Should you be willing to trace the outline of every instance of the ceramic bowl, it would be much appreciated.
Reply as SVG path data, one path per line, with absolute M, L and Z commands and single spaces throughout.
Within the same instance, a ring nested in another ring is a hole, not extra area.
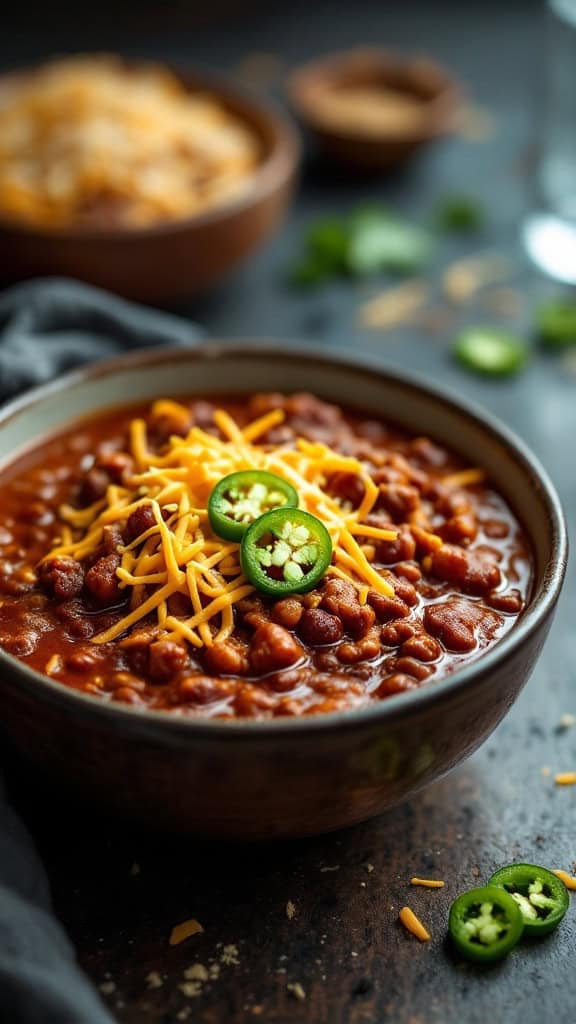
M 213 344 L 193 349 L 143 351 L 78 371 L 32 392 L 3 409 L 0 418 L 1 461 L 79 416 L 115 404 L 167 395 L 307 389 L 330 400 L 355 406 L 367 415 L 383 415 L 416 433 L 430 435 L 486 469 L 521 521 L 532 545 L 535 562 L 534 582 L 527 608 L 515 627 L 485 655 L 445 679 L 361 709 L 299 719 L 224 722 L 176 718 L 165 712 L 138 711 L 123 705 L 105 704 L 39 675 L 6 653 L 0 651 L 0 726 L 15 748 L 33 762 L 33 770 L 106 810 L 157 827 L 215 837 L 248 839 L 298 836 L 338 829 L 378 814 L 434 781 L 472 753 L 501 721 L 529 677 L 544 642 L 562 584 L 567 554 L 566 532 L 559 500 L 543 468 L 520 440 L 493 419 L 404 374 L 391 373 L 374 364 L 294 347 L 241 347 Z
M 9 282 L 44 275 L 69 276 L 109 290 L 130 299 L 152 304 L 165 303 L 189 297 L 213 285 L 241 262 L 268 238 L 280 224 L 292 194 L 299 158 L 299 139 L 289 120 L 270 104 L 245 92 L 241 87 L 216 77 L 189 71 L 178 71 L 178 77 L 187 87 L 209 92 L 228 110 L 243 120 L 259 138 L 263 158 L 246 192 L 222 206 L 189 218 L 163 222 L 140 228 L 90 229 L 86 227 L 54 229 L 45 229 L 0 219 L 0 281 Z
M 446 69 L 426 58 L 410 58 L 375 48 L 359 48 L 317 59 L 297 69 L 288 80 L 287 89 L 293 108 L 311 135 L 319 151 L 326 159 L 354 170 L 372 173 L 386 170 L 406 161 L 425 145 L 455 130 L 461 103 L 461 88 Z M 367 131 L 360 119 L 339 123 L 332 117 L 328 121 L 319 103 L 319 98 L 336 89 L 351 88 L 357 89 L 386 88 L 418 100 L 422 105 L 422 118 L 418 125 Z

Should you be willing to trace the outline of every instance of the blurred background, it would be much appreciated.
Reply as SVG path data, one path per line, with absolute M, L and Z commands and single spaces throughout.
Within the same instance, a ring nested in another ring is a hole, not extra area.
M 307 147 L 295 202 L 281 232 L 208 295 L 179 302 L 177 308 L 203 322 L 211 334 L 234 337 L 301 337 L 347 345 L 353 338 L 396 363 L 403 326 L 382 332 L 361 330 L 359 307 L 389 282 L 383 275 L 367 280 L 327 280 L 320 288 L 290 287 L 288 280 L 304 254 L 306 233 L 319 217 L 342 217 L 359 204 L 378 201 L 428 230 L 445 198 L 463 194 L 481 208 L 479 231 L 465 237 L 448 232 L 434 239 L 434 253 L 424 271 L 441 290 L 441 272 L 453 259 L 482 250 L 505 248 L 514 265 L 507 280 L 494 283 L 507 288 L 526 269 L 519 238 L 521 219 L 534 200 L 534 143 L 537 137 L 544 15 L 543 4 L 526 0 L 462 4 L 442 1 L 400 4 L 359 0 L 353 4 L 324 0 L 312 4 L 298 0 L 287 5 L 217 0 L 205 6 L 191 3 L 94 3 L 82 12 L 68 4 L 12 4 L 9 30 L 2 33 L 0 60 L 5 69 L 34 64 L 49 57 L 82 51 L 103 51 L 203 67 L 230 75 L 287 107 L 285 84 L 290 71 L 314 57 L 360 45 L 380 46 L 408 55 L 424 55 L 442 64 L 462 88 L 467 112 L 461 127 L 388 174 L 352 178 L 336 162 L 320 164 Z M 441 336 L 434 344 L 441 349 L 461 321 L 461 308 L 433 316 L 427 325 L 409 325 L 414 360 L 429 364 L 430 336 Z M 524 330 L 532 314 L 513 293 L 500 297 L 501 308 Z M 502 312 L 483 309 L 482 319 L 502 320 Z

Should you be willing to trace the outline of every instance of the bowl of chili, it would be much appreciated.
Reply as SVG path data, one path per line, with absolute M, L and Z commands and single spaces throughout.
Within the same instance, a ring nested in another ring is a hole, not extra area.
M 225 838 L 289 837 L 327 831 L 362 821 L 411 796 L 472 753 L 501 721 L 529 676 L 550 626 L 566 565 L 566 534 L 560 502 L 545 472 L 521 441 L 487 415 L 408 375 L 389 372 L 367 360 L 322 354 L 303 347 L 211 345 L 191 350 L 139 352 L 74 372 L 7 405 L 0 416 L 0 716 L 2 732 L 39 774 L 111 811 L 163 828 Z

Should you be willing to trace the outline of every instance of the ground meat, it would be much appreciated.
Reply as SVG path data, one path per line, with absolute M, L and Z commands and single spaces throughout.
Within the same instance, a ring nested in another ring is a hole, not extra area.
M 116 554 L 110 554 L 98 559 L 88 571 L 85 578 L 86 587 L 100 606 L 110 606 L 119 602 L 121 595 L 118 578 L 116 572 L 120 564 L 120 556 Z
M 55 615 L 63 624 L 69 635 L 76 638 L 89 638 L 95 633 L 94 625 L 87 614 L 83 602 L 77 598 L 75 598 L 57 605 L 55 609 Z
M 338 579 L 330 579 L 326 582 L 321 602 L 321 608 L 338 617 L 341 621 L 345 630 L 353 637 L 359 638 L 365 635 L 373 624 L 376 617 L 374 610 L 368 605 L 360 605 L 357 592 L 353 585 L 344 580 Z
M 40 586 L 57 601 L 62 601 L 78 596 L 82 590 L 84 583 L 84 571 L 82 565 L 73 559 L 65 556 L 58 556 L 41 563 L 38 571 Z
M 305 643 L 311 646 L 328 645 L 338 642 L 343 637 L 343 625 L 340 618 L 321 608 L 309 608 L 304 611 L 298 626 L 298 634 Z
M 427 632 L 438 638 L 448 651 L 457 652 L 468 652 L 473 650 L 481 638 L 493 638 L 502 621 L 499 615 L 479 603 L 473 603 L 457 597 L 428 606 L 424 612 L 424 625 Z
M 466 592 L 474 594 L 481 594 L 493 590 L 498 587 L 501 577 L 500 571 L 494 560 L 482 552 L 466 550 L 453 545 L 445 544 L 431 555 L 431 569 L 434 575 L 440 579 L 452 583 Z
M 285 628 L 273 623 L 267 622 L 258 626 L 250 644 L 249 656 L 251 667 L 255 674 L 262 675 L 288 667 L 301 659 L 305 652 L 295 638 Z

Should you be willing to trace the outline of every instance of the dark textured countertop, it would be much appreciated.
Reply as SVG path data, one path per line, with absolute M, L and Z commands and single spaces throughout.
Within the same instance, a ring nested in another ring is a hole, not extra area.
M 525 948 L 488 972 L 456 962 L 443 940 L 450 899 L 508 861 L 525 860 L 570 869 L 576 856 L 576 789 L 554 787 L 553 772 L 576 768 L 576 728 L 560 730 L 561 715 L 576 712 L 573 624 L 575 585 L 570 571 L 553 629 L 530 683 L 502 725 L 478 753 L 447 778 L 384 817 L 338 835 L 284 844 L 236 847 L 145 835 L 114 823 L 73 815 L 57 803 L 40 811 L 30 791 L 21 790 L 19 800 L 45 856 L 59 912 L 79 950 L 81 962 L 122 1024 L 172 1024 L 183 1019 L 198 1024 L 232 1024 L 259 1019 L 280 1024 L 437 1024 L 499 1022 L 509 1024 L 574 1021 L 575 908 L 558 932 L 542 944 Z M 530 147 L 536 132 L 537 67 L 541 50 L 541 18 L 535 4 L 369 4 L 363 0 L 353 4 L 294 4 L 289 14 L 262 7 L 221 23 L 175 31 L 185 5 L 170 5 L 171 16 L 144 12 L 130 33 L 123 17 L 114 36 L 97 17 L 90 29 L 78 25 L 42 38 L 42 49 L 104 46 L 209 62 L 228 69 L 249 51 L 273 51 L 292 63 L 316 52 L 368 40 L 432 54 L 447 62 L 494 118 L 494 135 L 480 145 L 451 139 L 428 153 L 406 173 L 385 183 L 351 183 L 307 171 L 290 223 L 281 235 L 216 293 L 186 310 L 218 337 L 305 338 L 320 344 L 370 352 L 385 365 L 407 367 L 485 405 L 521 434 L 543 461 L 562 494 L 572 532 L 576 522 L 576 476 L 571 445 L 576 432 L 576 377 L 563 360 L 537 355 L 524 375 L 505 383 L 478 381 L 452 365 L 448 356 L 449 335 L 462 321 L 498 319 L 477 307 L 456 314 L 443 335 L 416 328 L 368 335 L 357 327 L 358 302 L 377 287 L 347 284 L 304 295 L 289 292 L 282 280 L 308 218 L 377 197 L 417 217 L 427 217 L 437 196 L 455 189 L 477 194 L 486 204 L 490 224 L 474 241 L 442 244 L 432 278 L 451 257 L 467 251 L 495 249 L 508 255 L 521 310 L 505 322 L 524 329 L 537 296 L 555 291 L 526 266 L 519 244 L 519 220 L 532 201 Z M 430 926 L 434 940 L 425 946 L 409 938 L 397 923 L 398 909 L 408 901 Z M 192 916 L 205 930 L 174 949 L 167 944 L 172 925 Z M 9 62 L 37 56 L 41 45 L 16 32 Z M 446 879 L 443 891 L 410 890 L 412 873 Z M 197 967 L 185 990 L 184 970 L 199 962 L 209 971 L 208 981 Z

